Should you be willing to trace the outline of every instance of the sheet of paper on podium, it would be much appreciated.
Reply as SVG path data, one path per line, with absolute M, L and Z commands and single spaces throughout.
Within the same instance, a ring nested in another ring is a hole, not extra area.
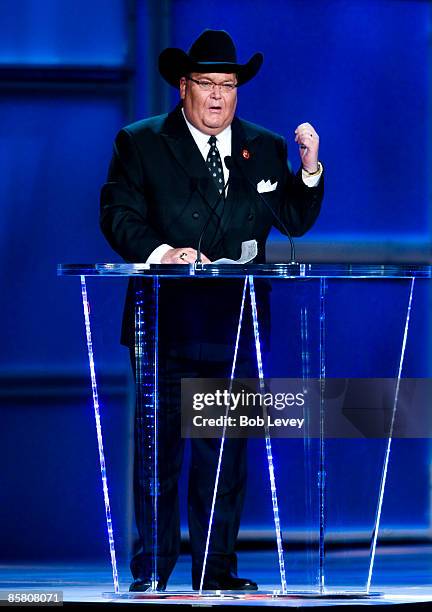
M 212 264 L 245 264 L 250 262 L 256 257 L 258 252 L 256 240 L 243 241 L 241 247 L 241 255 L 238 260 L 234 260 L 226 258 L 223 258 L 213 261 Z

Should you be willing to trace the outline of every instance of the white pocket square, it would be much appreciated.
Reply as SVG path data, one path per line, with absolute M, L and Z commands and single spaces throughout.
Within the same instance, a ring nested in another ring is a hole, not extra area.
M 257 189 L 258 193 L 263 193 L 273 191 L 276 189 L 278 183 L 276 180 L 276 182 L 272 184 L 270 180 L 265 181 L 261 180 L 257 185 Z

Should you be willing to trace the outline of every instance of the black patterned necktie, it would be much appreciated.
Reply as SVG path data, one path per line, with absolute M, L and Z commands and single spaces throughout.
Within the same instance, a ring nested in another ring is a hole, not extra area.
M 224 185 L 224 179 L 222 163 L 218 149 L 216 145 L 217 138 L 213 135 L 209 138 L 208 142 L 210 145 L 210 149 L 206 161 L 209 171 L 213 178 L 220 193 L 222 193 Z

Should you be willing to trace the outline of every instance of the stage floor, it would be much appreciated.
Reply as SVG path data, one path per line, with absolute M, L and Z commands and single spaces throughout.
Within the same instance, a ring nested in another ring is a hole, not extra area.
M 190 588 L 190 560 L 188 556 L 181 556 L 164 595 L 137 594 L 131 599 L 128 590 L 130 579 L 128 567 L 119 567 L 120 594 L 115 597 L 109 595 L 113 590 L 112 576 L 109 561 L 103 566 L 99 564 L 57 564 L 35 565 L 27 563 L 0 566 L 0 595 L 4 601 L 7 592 L 24 590 L 41 591 L 63 591 L 64 603 L 113 604 L 152 604 L 171 605 L 180 604 L 193 606 L 238 605 L 252 607 L 271 606 L 310 607 L 336 605 L 408 604 L 432 602 L 432 546 L 417 546 L 383 547 L 378 550 L 371 590 L 378 595 L 367 599 L 328 596 L 324 598 L 309 593 L 304 597 L 294 594 L 284 598 L 272 597 L 269 593 L 280 588 L 274 568 L 275 552 L 260 551 L 239 553 L 240 574 L 252 578 L 259 583 L 260 591 L 243 595 L 204 595 L 200 597 Z M 329 552 L 325 560 L 337 564 L 341 584 L 350 585 L 352 569 L 368 552 L 359 550 L 344 551 Z M 289 590 L 295 586 L 288 583 Z

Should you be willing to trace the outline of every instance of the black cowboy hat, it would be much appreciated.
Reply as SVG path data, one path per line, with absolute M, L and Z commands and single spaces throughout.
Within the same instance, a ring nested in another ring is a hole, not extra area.
M 159 71 L 163 78 L 171 85 L 178 88 L 180 78 L 192 72 L 236 73 L 239 86 L 251 80 L 258 73 L 263 61 L 262 53 L 255 53 L 246 64 L 238 64 L 237 59 L 236 48 L 230 35 L 225 30 L 215 30 L 205 29 L 191 46 L 187 53 L 178 48 L 167 48 L 159 55 Z

